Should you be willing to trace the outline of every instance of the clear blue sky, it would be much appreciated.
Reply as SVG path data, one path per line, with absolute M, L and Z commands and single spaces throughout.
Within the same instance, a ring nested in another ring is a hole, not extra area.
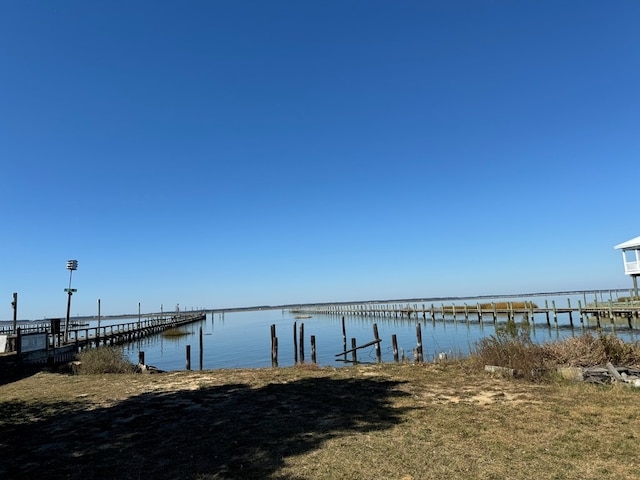
M 12 319 L 11 293 L 19 292 L 19 318 L 64 317 L 69 276 L 65 261 L 77 258 L 72 315 L 96 314 L 99 297 L 104 315 L 161 309 L 212 307 L 631 287 L 615 245 L 639 235 L 638 184 L 640 168 L 640 3 L 633 1 L 187 1 L 20 1 L 0 2 L 0 200 L 3 216 L 0 239 L 0 319 Z

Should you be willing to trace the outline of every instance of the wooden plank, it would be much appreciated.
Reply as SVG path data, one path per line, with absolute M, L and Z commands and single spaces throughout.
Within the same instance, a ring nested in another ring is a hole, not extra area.
M 353 348 L 337 354 L 335 354 L 336 358 L 338 356 L 345 355 L 359 349 L 365 348 L 373 345 L 378 343 L 382 341 L 381 339 L 377 339 L 379 340 L 374 340 L 366 344 L 359 346 Z

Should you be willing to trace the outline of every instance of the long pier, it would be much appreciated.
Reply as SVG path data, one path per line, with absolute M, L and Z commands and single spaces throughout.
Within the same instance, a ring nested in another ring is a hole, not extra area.
M 544 316 L 549 326 L 552 320 L 557 324 L 559 314 L 568 315 L 570 327 L 574 325 L 574 318 L 580 319 L 581 325 L 590 320 L 594 321 L 599 329 L 601 320 L 607 319 L 612 322 L 627 322 L 629 328 L 633 328 L 633 319 L 637 322 L 640 317 L 640 302 L 607 302 L 590 304 L 583 306 L 581 300 L 574 306 L 569 299 L 566 307 L 558 307 L 553 300 L 550 305 L 546 300 L 543 308 L 531 302 L 505 302 L 485 304 L 460 305 L 455 303 L 447 305 L 424 304 L 383 304 L 373 303 L 355 304 L 321 305 L 291 309 L 290 312 L 305 314 L 324 314 L 342 316 L 357 316 L 425 320 L 429 319 L 434 322 L 438 320 L 452 320 L 463 319 L 482 323 L 488 320 L 495 322 L 519 318 L 534 322 L 536 317 Z
M 166 330 L 199 321 L 206 320 L 206 314 L 202 313 L 196 314 L 183 314 L 166 317 L 148 318 L 135 321 L 112 325 L 101 326 L 71 329 L 68 336 L 67 344 L 71 343 L 80 349 L 92 346 L 107 345 L 114 345 L 127 343 L 160 333 Z
M 37 364 L 42 363 L 60 363 L 72 360 L 76 353 L 83 349 L 105 345 L 111 346 L 128 343 L 194 322 L 206 320 L 206 313 L 196 313 L 146 318 L 122 323 L 71 329 L 67 332 L 61 331 L 54 326 L 46 324 L 24 328 L 19 327 L 14 335 L 9 336 L 10 342 L 14 343 L 17 360 L 21 363 Z

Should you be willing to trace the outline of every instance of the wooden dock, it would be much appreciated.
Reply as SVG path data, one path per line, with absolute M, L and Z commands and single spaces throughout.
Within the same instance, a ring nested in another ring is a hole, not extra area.
M 198 321 L 206 320 L 206 314 L 202 313 L 196 314 L 183 314 L 166 317 L 148 318 L 137 321 L 98 327 L 90 327 L 71 329 L 69 332 L 69 338 L 66 344 L 75 344 L 78 350 L 91 346 L 124 344 L 157 334 L 169 329 L 175 328 Z
M 640 302 L 631 303 L 609 302 L 589 304 L 583 307 L 581 300 L 574 306 L 569 299 L 566 306 L 560 308 L 553 300 L 550 305 L 546 300 L 543 308 L 531 302 L 508 302 L 484 304 L 433 304 L 381 304 L 377 303 L 325 305 L 293 309 L 293 313 L 306 315 L 323 314 L 341 316 L 360 316 L 378 318 L 389 318 L 440 321 L 451 321 L 464 320 L 468 322 L 475 321 L 479 323 L 490 321 L 494 323 L 523 319 L 532 323 L 544 316 L 547 325 L 558 324 L 558 315 L 565 315 L 568 319 L 570 328 L 574 326 L 574 321 L 578 320 L 583 325 L 590 322 L 599 328 L 602 321 L 608 320 L 612 323 L 626 323 L 630 329 L 640 318 Z
M 104 345 L 112 346 L 124 344 L 161 333 L 169 329 L 176 328 L 195 322 L 206 320 L 206 313 L 197 313 L 145 318 L 139 320 L 116 324 L 71 329 L 66 333 L 57 329 L 54 325 L 34 327 L 30 326 L 24 329 L 19 327 L 12 339 L 15 343 L 15 349 L 18 362 L 29 364 L 56 364 L 72 360 L 76 353 L 84 349 Z M 29 348 L 29 344 L 37 344 L 37 348 Z

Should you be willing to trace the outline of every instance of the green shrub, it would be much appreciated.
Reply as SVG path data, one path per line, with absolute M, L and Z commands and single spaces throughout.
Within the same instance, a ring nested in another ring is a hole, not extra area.
M 125 373 L 131 373 L 135 372 L 135 365 L 126 358 L 122 349 L 107 347 L 99 347 L 101 348 L 88 349 L 81 352 L 76 356 L 80 363 L 75 370 L 76 373 L 81 374 Z

